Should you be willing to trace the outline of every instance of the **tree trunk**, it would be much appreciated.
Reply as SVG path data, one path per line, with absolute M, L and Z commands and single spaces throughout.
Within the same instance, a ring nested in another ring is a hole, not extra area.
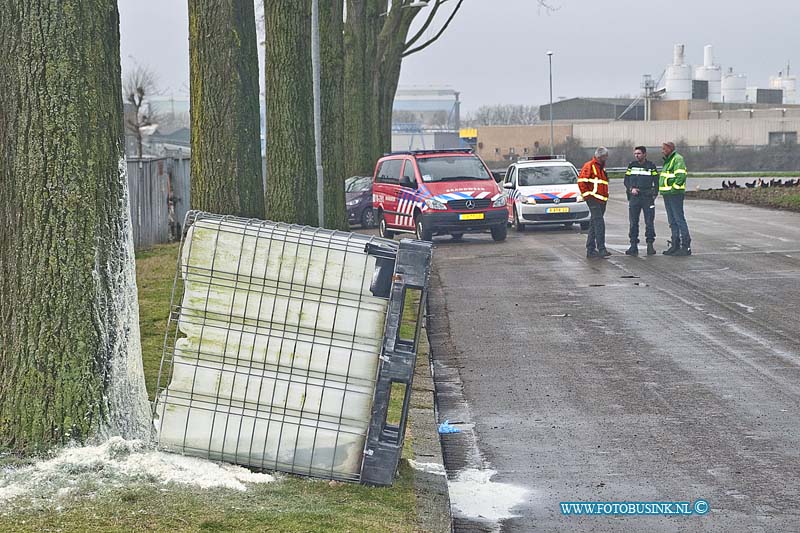
M 392 106 L 397 87 L 404 48 L 408 31 L 418 10 L 401 6 L 396 0 L 386 15 L 386 2 L 379 0 L 348 0 L 348 19 L 345 25 L 345 130 L 346 175 L 372 175 L 377 160 L 382 154 L 391 150 L 391 126 Z
M 373 73 L 379 66 L 381 60 L 379 56 L 378 43 L 382 25 L 386 19 L 384 13 L 386 9 L 386 3 L 381 0 L 369 0 L 366 16 L 366 35 L 367 39 L 365 61 L 365 80 L 368 102 L 366 113 L 368 123 L 365 133 L 369 136 L 367 146 L 368 151 L 366 155 L 367 169 L 366 175 L 373 175 L 377 160 L 387 151 L 380 144 L 376 135 L 378 126 L 377 119 L 377 111 L 373 105 L 375 94 L 375 89 Z
M 314 148 L 312 80 L 310 38 L 311 0 L 264 0 L 265 13 L 267 170 L 266 203 L 268 218 L 275 221 L 313 225 L 317 222 L 316 177 Z
M 395 18 L 389 17 L 378 41 L 380 61 L 374 65 L 375 83 L 374 87 L 376 116 L 374 118 L 376 130 L 374 136 L 380 153 L 391 151 L 392 137 L 392 118 L 393 104 L 399 81 L 401 70 L 403 54 L 407 37 L 414 15 L 411 9 L 395 8 Z
M 345 145 L 342 133 L 344 129 L 344 79 L 343 0 L 327 0 L 320 3 L 320 34 L 322 142 L 324 177 L 325 228 L 348 230 L 348 218 L 345 203 L 344 183 L 345 175 Z
M 367 117 L 368 101 L 367 82 L 368 78 L 365 71 L 367 32 L 365 16 L 367 0 L 347 0 L 347 18 L 344 37 L 346 50 L 345 61 L 345 97 L 344 101 L 345 113 L 344 130 L 347 141 L 345 145 L 345 174 L 349 176 L 366 174 L 369 167 L 368 157 L 370 153 L 368 144 L 369 136 L 365 134 L 368 126 Z
M 20 451 L 40 450 L 72 440 L 83 442 L 95 435 L 119 434 L 126 438 L 147 438 L 151 425 L 142 369 L 133 250 L 124 159 L 118 11 L 115 0 L 6 0 L 0 4 L 0 47 L 4 54 L 0 71 L 0 445 Z
M 189 0 L 189 37 L 190 41 L 192 182 L 191 187 L 192 207 L 210 212 L 260 218 L 264 217 L 264 191 L 262 178 L 259 117 L 258 58 L 254 6 L 252 0 Z

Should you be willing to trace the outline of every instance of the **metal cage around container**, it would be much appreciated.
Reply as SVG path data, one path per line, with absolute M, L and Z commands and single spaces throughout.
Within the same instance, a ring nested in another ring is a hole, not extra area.
M 431 259 L 431 243 L 407 240 L 399 242 L 358 234 L 191 211 L 186 215 L 153 413 L 159 447 L 174 452 L 243 465 L 252 468 L 379 485 L 392 484 L 402 448 Z

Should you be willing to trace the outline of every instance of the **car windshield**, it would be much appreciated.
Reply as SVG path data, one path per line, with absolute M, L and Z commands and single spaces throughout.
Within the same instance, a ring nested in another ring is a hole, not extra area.
M 544 166 L 518 167 L 518 186 L 526 186 L 559 185 L 577 183 L 577 174 L 575 169 L 570 165 L 561 165 L 557 166 Z
M 446 181 L 467 180 L 492 180 L 491 176 L 480 159 L 472 154 L 468 156 L 451 156 L 418 158 L 418 165 L 423 181 L 428 182 Z
M 372 178 L 368 176 L 364 177 L 353 177 L 346 180 L 345 185 L 345 191 L 349 193 L 364 192 L 370 190 L 372 186 Z

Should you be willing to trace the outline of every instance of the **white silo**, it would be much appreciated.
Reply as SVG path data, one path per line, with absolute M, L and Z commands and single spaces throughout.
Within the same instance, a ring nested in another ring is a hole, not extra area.
M 746 76 L 741 74 L 734 74 L 732 68 L 722 77 L 722 102 L 727 103 L 746 103 Z
M 665 80 L 665 86 L 666 90 L 663 99 L 666 100 L 690 100 L 692 97 L 692 87 L 691 66 L 684 64 L 684 44 L 674 44 L 674 51 L 673 64 L 666 67 Z
M 722 102 L 722 76 L 721 67 L 713 64 L 713 48 L 711 44 L 704 47 L 704 64 L 695 68 L 695 80 L 704 80 L 708 82 L 708 102 Z
M 777 76 L 770 77 L 770 88 L 783 90 L 783 104 L 796 104 L 796 88 L 797 84 L 796 77 L 792 76 L 782 76 L 782 73 Z

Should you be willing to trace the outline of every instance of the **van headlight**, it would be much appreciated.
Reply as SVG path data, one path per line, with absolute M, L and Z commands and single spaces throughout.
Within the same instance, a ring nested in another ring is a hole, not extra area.
M 536 203 L 535 199 L 533 197 L 521 196 L 520 195 L 519 202 L 523 204 L 528 204 L 535 205 Z
M 432 198 L 430 198 L 425 200 L 425 203 L 428 208 L 434 210 L 446 210 L 447 206 L 444 203 Z
M 492 207 L 505 207 L 507 204 L 507 198 L 505 195 L 501 195 L 500 197 L 495 200 L 494 201 L 492 205 L 494 206 Z

